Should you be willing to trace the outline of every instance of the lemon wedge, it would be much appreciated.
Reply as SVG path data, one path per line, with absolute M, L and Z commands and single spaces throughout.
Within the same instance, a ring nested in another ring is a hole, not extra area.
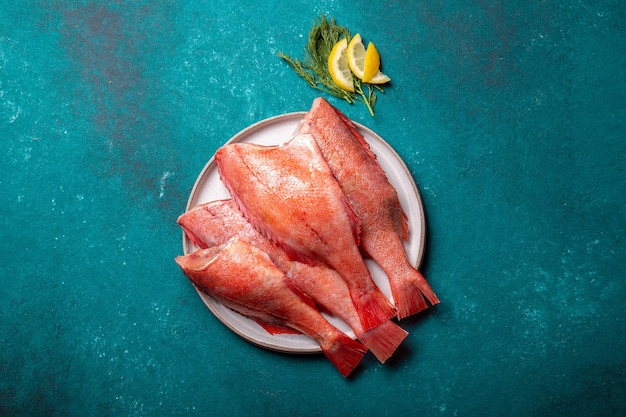
M 365 48 L 362 42 L 361 34 L 355 34 L 348 45 L 346 52 L 349 66 L 352 71 L 359 79 L 363 79 L 365 62 L 366 52 Z
M 345 38 L 340 40 L 334 45 L 328 58 L 328 71 L 333 81 L 341 88 L 350 92 L 355 92 L 351 69 L 349 65 L 346 53 L 348 46 L 347 40 Z
M 347 49 L 347 57 L 350 68 L 355 75 L 364 82 L 375 84 L 383 84 L 390 81 L 389 77 L 380 72 L 380 56 L 374 44 L 370 42 L 366 50 L 361 38 L 360 34 L 356 34 L 351 40 Z
M 374 44 L 370 42 L 367 47 L 364 64 L 363 75 L 362 81 L 368 82 L 378 73 L 380 66 L 380 57 L 378 52 Z

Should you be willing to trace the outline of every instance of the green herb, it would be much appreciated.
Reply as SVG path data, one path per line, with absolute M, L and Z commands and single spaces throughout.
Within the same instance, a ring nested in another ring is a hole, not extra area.
M 309 34 L 308 42 L 305 47 L 303 60 L 292 58 L 279 51 L 277 55 L 288 63 L 300 77 L 304 79 L 311 87 L 323 91 L 346 101 L 351 104 L 358 101 L 366 105 L 372 117 L 374 116 L 373 108 L 377 100 L 376 91 L 384 92 L 380 86 L 366 83 L 366 89 L 364 89 L 362 81 L 357 77 L 353 75 L 355 93 L 344 90 L 335 84 L 328 71 L 328 58 L 333 47 L 342 37 L 349 41 L 351 37 L 350 32 L 345 26 L 338 25 L 333 17 L 328 21 L 325 15 L 321 15 L 315 22 Z

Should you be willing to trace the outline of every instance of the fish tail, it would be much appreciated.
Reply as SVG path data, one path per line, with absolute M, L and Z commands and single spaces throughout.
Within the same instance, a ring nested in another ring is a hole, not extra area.
M 411 277 L 403 282 L 399 285 L 391 280 L 391 288 L 397 310 L 397 317 L 401 319 L 420 312 L 428 308 L 428 304 L 426 300 L 432 305 L 438 304 L 439 300 L 434 292 L 426 280 L 420 272 L 414 268 L 410 268 L 411 273 Z
M 395 351 L 408 334 L 408 332 L 398 325 L 391 321 L 386 321 L 379 326 L 359 336 L 359 338 L 368 348 L 381 363 L 384 363 Z
M 361 322 L 362 327 L 365 332 L 379 326 L 384 322 L 389 320 L 396 315 L 396 311 L 394 307 L 384 295 L 380 291 L 376 290 L 362 294 L 357 300 L 353 300 L 354 306 Z
M 341 332 L 333 343 L 326 347 L 322 346 L 322 350 L 324 354 L 334 365 L 344 377 L 348 376 L 360 362 L 367 351 L 367 347 L 358 341 L 352 339 Z

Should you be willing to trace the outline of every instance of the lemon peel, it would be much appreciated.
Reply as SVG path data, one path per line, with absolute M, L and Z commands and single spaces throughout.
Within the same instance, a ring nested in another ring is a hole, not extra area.
M 370 42 L 368 45 L 365 56 L 363 73 L 362 82 L 368 82 L 378 73 L 380 66 L 380 56 L 374 44 Z
M 384 84 L 389 82 L 392 80 L 388 76 L 379 71 L 378 70 L 377 74 L 372 77 L 368 82 L 370 84 Z

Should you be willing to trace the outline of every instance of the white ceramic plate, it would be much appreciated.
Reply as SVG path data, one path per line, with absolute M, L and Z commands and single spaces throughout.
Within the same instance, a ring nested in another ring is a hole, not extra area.
M 425 221 L 422 201 L 415 183 L 403 160 L 382 138 L 365 126 L 355 123 L 355 124 L 370 146 L 391 183 L 397 190 L 401 204 L 408 216 L 409 226 L 409 239 L 404 245 L 409 259 L 418 267 L 423 254 L 425 235 Z M 203 302 L 215 316 L 234 332 L 253 344 L 272 350 L 291 353 L 314 353 L 322 351 L 317 344 L 307 336 L 299 334 L 291 334 L 271 335 L 255 322 L 226 307 L 201 291 L 197 291 Z M 288 141 L 292 136 L 305 112 L 286 114 L 266 119 L 250 126 L 234 136 L 227 143 L 246 142 L 264 145 L 277 145 Z M 213 156 L 199 175 L 191 192 L 186 209 L 189 210 L 199 204 L 215 200 L 231 198 L 220 179 Z M 387 278 L 383 271 L 372 260 L 365 260 L 373 279 L 385 295 L 392 299 Z M 353 332 L 344 322 L 333 316 L 326 316 L 334 325 L 353 337 Z M 187 255 L 198 249 L 183 233 L 183 251 Z

